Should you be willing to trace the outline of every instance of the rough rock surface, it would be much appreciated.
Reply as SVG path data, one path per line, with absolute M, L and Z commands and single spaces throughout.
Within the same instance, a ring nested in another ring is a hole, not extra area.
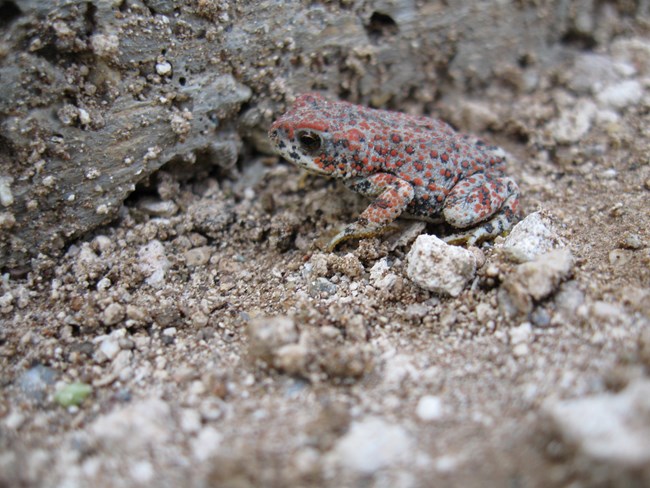
M 0 75 L 3 87 L 0 97 L 0 200 L 1 206 L 0 267 L 19 270 L 37 253 L 56 254 L 67 242 L 116 217 L 125 198 L 153 173 L 170 160 L 190 168 L 207 164 L 230 170 L 238 158 L 244 134 L 261 148 L 267 143 L 263 135 L 280 102 L 306 90 L 321 89 L 376 106 L 400 104 L 408 96 L 421 103 L 430 102 L 448 78 L 458 87 L 483 85 L 490 78 L 508 75 L 523 57 L 550 62 L 554 44 L 573 27 L 572 14 L 558 7 L 540 7 L 533 2 L 514 9 L 503 3 L 454 2 L 450 7 L 437 2 L 420 5 L 412 2 L 346 2 L 327 6 L 294 0 L 287 2 L 191 2 L 155 1 L 111 2 L 10 0 L 2 4 Z M 625 96 L 613 94 L 606 98 L 619 106 Z

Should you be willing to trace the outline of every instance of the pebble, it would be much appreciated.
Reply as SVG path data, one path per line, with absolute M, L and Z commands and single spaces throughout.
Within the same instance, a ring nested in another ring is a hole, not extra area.
M 153 240 L 140 248 L 138 252 L 139 264 L 140 271 L 146 276 L 146 283 L 157 288 L 162 285 L 167 271 L 172 265 L 166 256 L 164 245 L 158 240 Z
M 477 261 L 474 253 L 463 248 L 449 245 L 432 235 L 421 235 L 416 240 L 407 256 L 407 276 L 420 287 L 441 295 L 458 296 L 470 280 L 474 278 L 477 266 Z
M 150 198 L 143 198 L 137 204 L 138 208 L 148 215 L 155 217 L 171 217 L 177 214 L 179 208 L 177 204 L 170 200 L 161 200 Z
M 118 329 L 107 335 L 101 336 L 95 339 L 95 342 L 99 342 L 99 346 L 95 354 L 95 359 L 99 362 L 103 362 L 106 360 L 112 360 L 117 356 L 121 349 L 120 343 L 120 339 L 124 337 L 126 333 L 125 329 Z
M 107 452 L 119 452 L 125 456 L 140 456 L 154 447 L 159 446 L 171 441 L 176 427 L 169 405 L 161 399 L 153 398 L 147 398 L 114 410 L 107 414 L 99 417 L 91 424 L 88 430 L 91 436 L 91 442 L 101 446 Z
M 415 442 L 402 426 L 389 423 L 378 417 L 371 416 L 353 423 L 347 433 L 341 437 L 327 457 L 329 462 L 353 472 L 364 475 L 369 475 L 380 469 L 409 461 L 415 457 Z
M 223 436 L 218 430 L 211 426 L 208 426 L 203 428 L 195 439 L 191 441 L 193 456 L 200 462 L 205 461 L 214 455 L 218 450 L 222 442 Z
M 609 85 L 595 95 L 598 103 L 602 106 L 621 110 L 629 106 L 639 104 L 643 95 L 643 88 L 640 82 L 635 80 L 628 80 Z
M 419 399 L 416 409 L 416 414 L 422 421 L 431 421 L 441 419 L 444 413 L 443 405 L 441 400 L 438 396 L 426 395 Z
M 14 198 L 13 194 L 11 190 L 11 185 L 13 182 L 13 178 L 11 177 L 0 176 L 0 204 L 4 207 L 8 207 L 14 204 Z
M 190 434 L 194 434 L 198 432 L 201 428 L 202 424 L 200 411 L 188 408 L 180 410 L 179 419 L 180 427 L 183 432 Z
M 635 380 L 624 390 L 615 394 L 610 393 L 563 401 L 550 401 L 542 408 L 554 424 L 562 439 L 570 445 L 575 446 L 600 468 L 602 462 L 631 469 L 647 467 L 650 462 L 650 398 L 650 380 Z
M 531 342 L 533 335 L 532 325 L 528 322 L 523 322 L 520 326 L 511 328 L 509 331 L 510 343 L 514 345 Z
M 184 258 L 187 265 L 191 267 L 196 267 L 205 266 L 209 261 L 212 255 L 213 248 L 209 246 L 202 246 L 197 248 L 191 249 L 184 253 Z
M 311 290 L 317 293 L 324 293 L 328 295 L 332 295 L 336 293 L 337 289 L 337 285 L 333 283 L 328 279 L 323 277 L 319 277 L 312 283 Z
M 17 379 L 16 383 L 21 391 L 25 394 L 28 399 L 35 402 L 40 402 L 44 400 L 47 392 L 54 383 L 56 379 L 57 375 L 56 371 L 45 366 L 37 365 L 22 373 Z
M 164 61 L 157 63 L 155 67 L 157 74 L 161 76 L 167 76 L 171 74 L 172 70 L 172 66 L 169 62 L 165 61 Z
M 535 260 L 518 265 L 511 273 L 506 276 L 498 292 L 499 306 L 503 314 L 509 317 L 526 316 L 531 313 L 536 302 L 547 297 L 555 291 L 563 280 L 569 277 L 573 269 L 574 259 L 569 249 L 557 249 L 542 255 Z
M 272 365 L 280 349 L 284 346 L 298 342 L 299 334 L 294 321 L 290 318 L 282 316 L 266 317 L 252 319 L 249 323 L 247 329 L 249 349 L 251 356 Z
M 560 117 L 550 122 L 548 127 L 553 138 L 558 142 L 564 144 L 568 144 L 577 142 L 583 138 L 590 130 L 593 120 L 597 113 L 597 105 L 590 100 L 586 99 L 581 99 L 572 107 L 563 109 L 560 113 Z
M 514 226 L 510 233 L 503 242 L 495 245 L 496 248 L 501 248 L 513 258 L 520 263 L 533 260 L 533 259 L 554 249 L 565 247 L 565 242 L 557 233 L 551 216 L 548 212 L 542 211 L 538 211 L 530 214 Z
M 574 92 L 588 95 L 602 88 L 604 84 L 613 84 L 621 79 L 621 70 L 617 63 L 609 56 L 592 53 L 586 53 L 576 56 L 574 65 L 569 72 L 567 78 L 567 85 Z
M 644 245 L 643 239 L 639 234 L 635 233 L 627 233 L 624 237 L 620 244 L 624 248 L 635 250 L 641 249 Z
M 12 213 L 8 212 L 0 212 L 0 229 L 10 229 L 15 225 L 16 221 L 15 217 Z
M 24 414 L 18 411 L 12 411 L 3 419 L 3 423 L 5 428 L 11 431 L 16 431 L 20 429 L 25 422 L 26 418 Z
M 610 264 L 617 266 L 621 266 L 626 264 L 632 259 L 633 255 L 631 251 L 624 249 L 614 249 L 609 252 L 608 257 Z
M 110 303 L 103 312 L 100 319 L 105 325 L 114 325 L 118 323 L 124 319 L 125 315 L 125 309 L 123 305 L 116 303 Z

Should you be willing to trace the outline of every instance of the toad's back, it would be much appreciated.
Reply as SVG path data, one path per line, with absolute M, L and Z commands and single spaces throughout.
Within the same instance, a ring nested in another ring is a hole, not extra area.
M 505 165 L 504 151 L 494 146 L 489 146 L 477 138 L 456 133 L 450 126 L 439 120 L 383 110 L 376 110 L 344 102 L 332 102 L 314 94 L 306 94 L 298 98 L 293 108 L 273 124 L 269 134 L 279 153 L 294 163 L 308 170 L 342 179 L 352 189 L 370 197 L 379 197 L 362 217 L 377 217 L 385 225 L 404 211 L 418 218 L 434 221 L 442 219 L 459 228 L 469 227 L 486 219 L 502 208 L 509 213 L 510 222 L 515 221 L 517 188 L 513 181 L 503 176 Z M 360 231 L 358 222 L 355 232 L 340 239 L 376 234 L 378 229 L 370 230 L 366 226 Z M 374 204 L 393 207 L 387 212 L 371 211 Z M 480 234 L 491 238 L 495 229 L 488 229 Z M 504 219 L 499 219 L 499 232 L 506 230 Z M 504 208 L 504 202 L 513 195 L 508 206 Z

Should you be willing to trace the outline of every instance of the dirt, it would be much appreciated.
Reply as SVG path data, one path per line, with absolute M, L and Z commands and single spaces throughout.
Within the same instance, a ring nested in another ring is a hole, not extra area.
M 318 245 L 361 212 L 367 202 L 335 182 L 304 174 L 285 162 L 249 151 L 234 170 L 193 177 L 183 165 L 166 165 L 126 201 L 117 220 L 70 245 L 60 259 L 40 254 L 25 277 L 3 275 L 0 296 L 0 486 L 505 486 L 642 486 L 650 482 L 650 447 L 642 442 L 621 458 L 596 453 L 590 438 L 571 436 L 552 413 L 564 401 L 621 395 L 630 385 L 648 381 L 650 362 L 650 211 L 650 42 L 644 33 L 628 32 L 596 53 L 581 51 L 539 77 L 529 90 L 512 90 L 522 73 L 479 94 L 442 97 L 430 113 L 499 144 L 511 154 L 509 172 L 519 184 L 525 215 L 542 209 L 573 258 L 571 270 L 524 314 L 505 314 L 502 297 L 521 264 L 490 242 L 481 249 L 486 260 L 473 282 L 456 298 L 436 295 L 417 286 L 406 273 L 406 256 L 421 226 L 390 235 L 344 245 L 334 253 L 323 253 Z M 67 385 L 78 382 L 92 386 L 90 395 L 70 406 L 54 395 Z M 639 432 L 649 428 L 649 418 L 630 401 L 622 407 Z M 443 234 L 447 229 L 432 226 L 423 231 Z M 609 436 L 628 435 L 623 424 Z M 423 107 L 403 107 L 417 113 Z

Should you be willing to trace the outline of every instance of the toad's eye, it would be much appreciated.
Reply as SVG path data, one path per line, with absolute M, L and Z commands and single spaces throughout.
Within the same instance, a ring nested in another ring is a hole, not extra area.
M 298 140 L 302 148 L 306 151 L 310 152 L 314 152 L 318 150 L 322 146 L 322 141 L 321 137 L 317 134 L 313 132 L 309 131 L 305 131 L 298 134 Z

